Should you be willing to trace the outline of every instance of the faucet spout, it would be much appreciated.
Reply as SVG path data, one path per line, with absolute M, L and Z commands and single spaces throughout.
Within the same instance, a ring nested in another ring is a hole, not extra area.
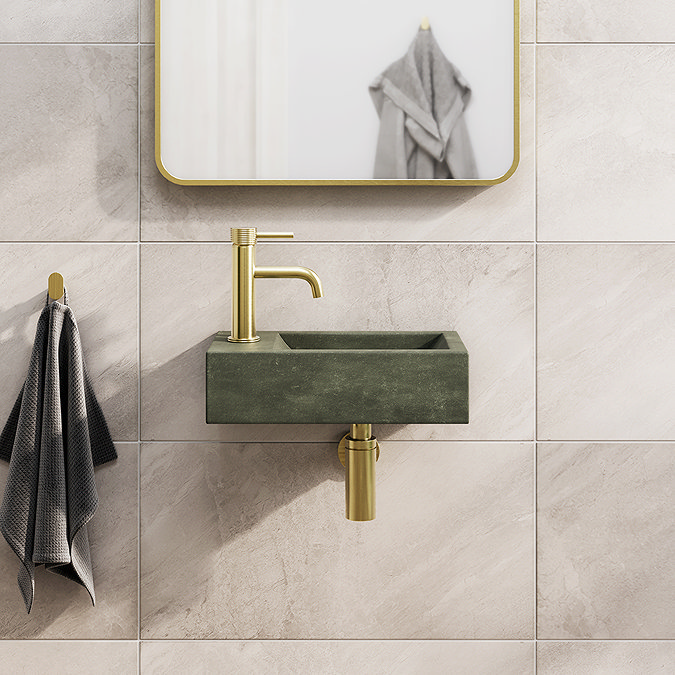
M 254 266 L 254 278 L 295 278 L 304 280 L 308 282 L 312 290 L 312 294 L 315 299 L 323 296 L 322 284 L 317 274 L 312 270 L 306 267 L 294 266 L 281 267 L 277 266 Z
M 232 250 L 232 331 L 227 341 L 239 343 L 252 343 L 260 340 L 256 333 L 255 318 L 255 278 L 298 278 L 307 281 L 310 285 L 314 298 L 323 297 L 323 292 L 321 282 L 317 274 L 312 270 L 305 267 L 293 266 L 284 267 L 278 266 L 256 266 L 255 261 L 255 250 L 258 239 L 281 238 L 293 238 L 292 233 L 259 233 L 256 228 L 231 228 Z

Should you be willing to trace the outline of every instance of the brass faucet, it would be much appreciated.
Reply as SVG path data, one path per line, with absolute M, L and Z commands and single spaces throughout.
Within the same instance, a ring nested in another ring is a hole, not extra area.
M 314 298 L 323 297 L 321 281 L 315 272 L 305 267 L 291 266 L 285 267 L 255 266 L 255 247 L 258 239 L 293 238 L 293 233 L 267 233 L 257 232 L 256 228 L 231 228 L 232 252 L 232 331 L 227 341 L 246 343 L 257 342 L 260 338 L 256 335 L 255 318 L 255 278 L 294 278 L 303 279 L 310 284 Z

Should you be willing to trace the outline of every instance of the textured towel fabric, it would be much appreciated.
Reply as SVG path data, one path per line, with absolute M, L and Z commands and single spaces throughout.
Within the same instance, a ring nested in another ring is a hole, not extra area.
M 370 92 L 380 119 L 380 127 L 376 153 L 374 178 L 387 179 L 474 179 L 478 177 L 474 155 L 463 114 L 471 96 L 471 89 L 461 74 L 443 54 L 431 31 L 420 30 L 405 56 L 392 64 L 370 85 Z
M 32 606 L 34 594 L 34 566 L 43 563 L 48 570 L 84 585 L 95 603 L 93 579 L 86 525 L 96 511 L 98 500 L 94 478 L 94 466 L 113 460 L 117 455 L 101 410 L 94 394 L 84 365 L 79 333 L 72 311 L 67 305 L 54 302 L 43 309 L 39 319 L 27 377 L 0 438 L 0 458 L 11 463 L 0 513 L 0 530 L 22 563 L 19 569 L 18 582 L 28 613 Z

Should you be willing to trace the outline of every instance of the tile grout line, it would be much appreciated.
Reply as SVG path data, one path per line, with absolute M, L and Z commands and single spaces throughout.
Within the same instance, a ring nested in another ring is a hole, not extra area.
M 650 245 L 661 246 L 675 245 L 675 240 L 559 240 L 553 241 L 528 239 L 530 240 L 379 240 L 375 241 L 367 240 L 334 241 L 328 240 L 303 240 L 280 242 L 276 246 L 334 245 L 357 246 L 389 246 L 393 245 L 436 246 L 442 245 L 455 246 L 507 246 L 540 244 L 548 246 L 589 246 L 594 245 L 645 246 Z M 90 240 L 82 239 L 51 241 L 46 242 L 36 239 L 30 240 L 1 240 L 1 244 L 26 245 L 42 245 L 46 243 L 59 246 L 80 245 L 103 245 L 134 246 L 140 243 L 148 245 L 166 246 L 227 245 L 231 244 L 231 240 L 148 240 L 140 242 L 136 240 Z
M 271 643 L 276 642 L 297 642 L 301 643 L 312 642 L 358 642 L 362 644 L 368 642 L 422 642 L 426 644 L 431 644 L 435 642 L 472 642 L 506 644 L 519 644 L 533 642 L 525 638 L 432 638 L 428 639 L 422 638 L 206 638 L 202 639 L 165 637 L 167 638 L 150 638 L 141 641 L 150 643 L 177 642 L 197 642 L 220 643 L 255 642 Z M 623 642 L 627 643 L 636 642 L 666 642 L 675 644 L 675 639 L 669 638 L 580 638 L 542 638 L 539 642 Z M 67 641 L 82 642 L 134 642 L 134 640 L 72 640 Z M 60 638 L 53 638 L 52 642 L 60 642 Z M 43 641 L 40 637 L 33 641 Z
M 675 45 L 675 42 L 669 41 L 646 42 L 632 41 L 588 41 L 584 42 L 564 41 L 548 41 L 540 42 L 535 39 L 535 42 L 530 44 L 545 46 L 584 46 L 588 47 L 597 46 L 668 46 Z
M 675 46 L 675 41 L 537 41 L 535 37 L 535 41 L 521 41 L 520 45 L 563 46 L 580 46 L 584 47 L 603 46 Z M 0 41 L 0 46 L 42 46 L 46 47 L 53 46 L 99 47 L 134 47 L 139 45 L 146 46 L 154 46 L 156 42 L 79 42 L 39 41 L 33 42 L 23 41 L 19 42 L 5 41 Z
M 143 439 L 139 442 L 145 445 L 184 444 L 223 445 L 239 445 L 243 444 L 262 445 L 282 445 L 286 444 L 301 445 L 330 445 L 339 443 L 340 437 L 329 438 L 331 439 L 317 440 L 227 440 L 210 439 L 184 440 L 160 439 Z M 522 439 L 510 440 L 494 439 L 482 440 L 460 439 L 388 439 L 381 436 L 380 440 L 388 444 L 397 443 L 433 444 L 437 445 L 446 443 L 461 444 L 478 444 L 529 445 L 533 443 L 533 439 Z M 349 426 L 346 422 L 344 426 Z
M 143 639 L 139 642 L 151 644 L 182 643 L 219 644 L 254 643 L 297 643 L 301 644 L 312 643 L 405 643 L 424 644 L 445 643 L 516 644 L 530 643 L 534 641 L 526 638 L 437 638 L 430 639 L 420 638 L 312 638 L 223 638 L 188 638 L 167 637 Z M 536 642 L 549 643 L 574 643 L 587 644 L 591 643 L 606 644 L 631 644 L 656 643 L 675 644 L 675 639 L 669 638 L 579 638 L 572 639 L 566 638 L 540 638 Z M 39 642 L 118 643 L 131 642 L 135 644 L 136 640 L 124 640 L 89 638 L 85 639 L 69 638 L 33 638 L 25 640 L 15 638 L 4 641 Z
M 136 47 L 140 44 L 137 42 L 0 42 L 0 46 L 12 46 L 23 47 L 28 46 L 53 47 L 66 47 L 70 46 L 77 47 Z
M 538 279 L 539 250 L 538 227 L 539 200 L 538 189 L 538 121 L 538 60 L 539 32 L 538 28 L 537 3 L 535 3 L 534 32 L 533 96 L 534 106 L 533 116 L 534 122 L 533 136 L 534 194 L 534 288 L 533 298 L 534 308 L 533 314 L 534 322 L 533 359 L 534 363 L 533 382 L 534 408 L 534 424 L 533 435 L 534 439 L 533 478 L 533 534 L 534 538 L 533 557 L 533 586 L 534 634 L 533 649 L 534 653 L 533 672 L 537 675 L 538 665 L 538 598 L 537 594 L 538 586 L 538 473 L 537 469 L 538 449 Z
M 630 439 L 626 440 L 590 440 L 586 439 L 576 440 L 544 439 L 473 439 L 451 438 L 444 439 L 396 438 L 389 439 L 382 437 L 382 442 L 394 443 L 439 444 L 443 443 L 462 444 L 499 444 L 522 445 L 537 443 L 548 443 L 560 445 L 571 444 L 602 445 L 630 445 L 630 444 L 675 446 L 675 440 Z M 275 445 L 292 444 L 317 445 L 337 443 L 340 438 L 335 438 L 308 440 L 280 439 L 274 440 L 267 439 L 263 440 L 251 439 L 236 440 L 208 439 L 140 439 L 140 441 L 114 441 L 118 443 L 136 444 L 140 442 L 147 445 L 160 444 L 207 444 L 214 445 L 237 444 Z
M 141 459 L 140 455 L 141 447 L 140 441 L 141 437 L 141 239 L 142 233 L 141 212 L 142 208 L 141 193 L 141 137 L 142 133 L 141 118 L 142 80 L 141 55 L 141 0 L 137 5 L 137 224 L 137 342 L 136 346 L 137 354 L 137 445 L 136 449 L 137 469 L 137 521 L 136 525 L 137 547 L 137 608 L 136 617 L 137 621 L 136 636 L 137 675 L 141 675 L 141 645 L 140 641 L 141 619 Z

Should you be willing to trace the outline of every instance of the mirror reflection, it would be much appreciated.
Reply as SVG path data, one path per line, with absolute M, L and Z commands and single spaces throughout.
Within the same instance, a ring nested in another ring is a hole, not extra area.
M 513 0 L 477 0 L 470 3 L 453 0 L 347 0 L 331 3 L 314 0 L 157 0 L 160 39 L 158 81 L 158 163 L 167 177 L 178 182 L 315 181 L 467 181 L 474 182 L 497 181 L 511 170 L 516 156 L 515 79 L 517 73 Z

